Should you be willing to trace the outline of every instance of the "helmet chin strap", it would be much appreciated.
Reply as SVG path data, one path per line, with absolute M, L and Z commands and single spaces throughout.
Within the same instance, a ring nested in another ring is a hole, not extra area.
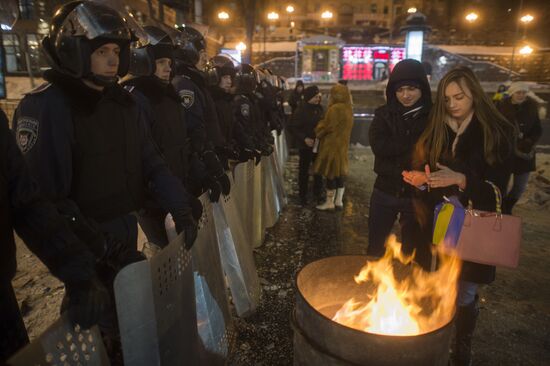
M 118 76 L 110 77 L 98 75 L 91 73 L 84 77 L 84 78 L 92 82 L 97 85 L 102 87 L 106 87 L 117 83 L 118 81 Z

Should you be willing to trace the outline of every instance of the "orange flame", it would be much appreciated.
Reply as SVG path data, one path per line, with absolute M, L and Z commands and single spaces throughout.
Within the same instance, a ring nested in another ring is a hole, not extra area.
M 366 302 L 350 298 L 336 313 L 333 320 L 343 325 L 370 333 L 403 336 L 417 335 L 427 333 L 440 328 L 448 323 L 454 314 L 457 291 L 457 281 L 461 266 L 461 260 L 455 255 L 448 256 L 438 253 L 439 265 L 437 271 L 431 272 L 423 271 L 417 264 L 413 263 L 414 253 L 410 256 L 404 255 L 401 251 L 401 244 L 397 242 L 393 235 L 387 240 L 385 256 L 376 261 L 369 261 L 354 278 L 357 284 L 370 283 L 376 286 L 374 292 L 369 294 L 370 300 Z M 399 276 L 397 266 L 408 271 L 405 276 Z M 394 265 L 396 259 L 398 266 Z

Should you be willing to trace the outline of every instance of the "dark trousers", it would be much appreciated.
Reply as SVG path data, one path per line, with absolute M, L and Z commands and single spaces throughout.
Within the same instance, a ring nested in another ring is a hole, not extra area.
M 431 258 L 430 245 L 431 241 L 430 234 L 427 230 L 422 230 L 417 220 L 412 201 L 410 198 L 404 198 L 396 197 L 381 191 L 375 188 L 371 196 L 369 215 L 369 245 L 367 251 L 367 255 L 376 257 L 380 257 L 384 254 L 385 250 L 384 246 L 390 234 L 398 214 L 400 214 L 399 222 L 401 227 L 401 235 L 402 249 L 405 254 L 411 254 L 416 248 L 416 254 L 415 259 L 425 270 L 429 269 L 431 262 Z
M 14 355 L 17 351 L 26 345 L 29 341 L 28 337 L 15 294 L 10 281 L 0 281 L 0 364 L 3 364 L 9 358 Z
M 316 153 L 315 155 L 311 148 L 301 148 L 299 151 L 299 175 L 298 179 L 299 189 L 299 193 L 300 199 L 305 200 L 307 199 L 308 190 L 309 182 L 309 170 L 315 158 Z M 317 197 L 321 196 L 323 187 L 322 186 L 322 177 L 319 175 L 314 175 L 314 179 L 313 192 L 316 198 Z
M 332 179 L 327 179 L 327 189 L 334 190 L 334 189 L 343 188 L 344 186 L 344 177 L 336 177 Z

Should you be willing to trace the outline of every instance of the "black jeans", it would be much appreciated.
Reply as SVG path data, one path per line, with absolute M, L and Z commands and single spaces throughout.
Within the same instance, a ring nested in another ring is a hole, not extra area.
M 327 189 L 334 190 L 334 189 L 343 188 L 344 186 L 344 177 L 340 176 L 342 177 L 336 177 L 332 179 L 327 179 Z
M 307 199 L 308 190 L 309 182 L 309 170 L 315 158 L 316 154 L 314 154 L 311 148 L 301 148 L 299 151 L 299 175 L 298 179 L 299 189 L 299 193 L 300 199 L 305 200 Z M 322 181 L 322 176 L 318 175 L 314 175 L 314 179 L 313 192 L 315 197 L 318 197 L 322 195 L 323 184 Z
M 422 230 L 417 220 L 412 201 L 410 198 L 402 198 L 393 196 L 375 188 L 371 196 L 368 225 L 369 223 L 369 245 L 367 251 L 367 255 L 377 257 L 381 257 L 385 251 L 384 245 L 391 231 L 397 217 L 400 213 L 401 239 L 403 252 L 409 254 L 416 248 L 416 254 L 415 259 L 425 270 L 429 269 L 431 258 L 430 246 L 431 240 L 429 230 Z
M 25 327 L 13 289 L 10 281 L 4 281 L 0 280 L 0 364 L 2 364 L 19 350 L 26 345 L 29 341 Z

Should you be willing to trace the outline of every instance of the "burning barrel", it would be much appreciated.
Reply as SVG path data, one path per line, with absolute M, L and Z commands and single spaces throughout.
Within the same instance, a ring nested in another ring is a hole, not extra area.
M 449 356 L 449 346 L 452 329 L 452 319 L 454 315 L 454 297 L 451 311 L 446 309 L 446 316 L 440 317 L 439 323 L 431 321 L 432 316 L 423 309 L 413 309 L 424 322 L 430 323 L 430 331 L 424 332 L 418 327 L 411 331 L 405 330 L 403 334 L 410 335 L 392 335 L 369 332 L 363 329 L 364 324 L 348 326 L 334 320 L 353 299 L 346 316 L 355 316 L 358 311 L 372 305 L 373 300 L 381 300 L 385 295 L 380 292 L 373 296 L 380 284 L 375 283 L 376 276 L 369 272 L 368 277 L 365 281 L 359 281 L 356 275 L 366 268 L 367 256 L 338 256 L 324 259 L 308 264 L 297 275 L 297 300 L 292 319 L 294 330 L 294 365 L 385 365 L 423 365 L 447 365 Z M 388 304 L 381 303 L 378 310 L 370 308 L 370 315 L 374 317 L 376 312 L 391 312 L 380 318 L 382 326 L 397 330 L 406 323 L 400 324 L 400 315 Z M 381 263 L 380 270 L 388 273 L 387 267 L 395 258 L 387 258 L 386 263 Z M 425 286 L 438 286 L 433 281 Z M 429 311 L 442 312 L 433 308 Z M 434 302 L 423 301 L 429 305 Z M 411 281 L 419 281 L 416 277 Z M 439 275 L 446 276 L 448 272 Z

